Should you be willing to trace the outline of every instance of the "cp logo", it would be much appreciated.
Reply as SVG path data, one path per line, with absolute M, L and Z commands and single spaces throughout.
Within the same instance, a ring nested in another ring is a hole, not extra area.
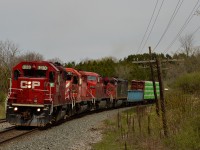
M 38 81 L 21 81 L 20 86 L 22 88 L 30 88 L 34 89 L 36 86 L 40 86 L 40 82 Z

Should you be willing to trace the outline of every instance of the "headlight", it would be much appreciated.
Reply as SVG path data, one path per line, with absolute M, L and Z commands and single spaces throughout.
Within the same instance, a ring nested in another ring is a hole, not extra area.
M 14 107 L 14 111 L 17 111 L 18 109 L 18 107 Z
M 37 108 L 37 112 L 40 112 L 42 110 L 39 108 Z

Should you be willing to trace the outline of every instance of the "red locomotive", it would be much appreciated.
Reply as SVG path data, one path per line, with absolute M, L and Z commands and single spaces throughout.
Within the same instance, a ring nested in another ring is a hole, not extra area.
M 93 72 L 79 71 L 72 68 L 65 68 L 60 65 L 45 61 L 35 61 L 31 62 L 22 62 L 15 66 L 12 71 L 12 79 L 7 105 L 6 117 L 8 122 L 15 125 L 20 126 L 45 126 L 50 123 L 55 122 L 65 117 L 73 115 L 81 112 L 86 110 L 90 110 L 102 108 L 114 107 L 121 104 L 126 101 L 127 97 L 128 82 L 125 80 L 114 78 L 103 78 L 98 74 Z
M 7 121 L 13 124 L 21 126 L 45 126 L 53 120 L 57 120 L 64 116 L 65 112 L 63 111 L 66 107 L 65 91 L 66 81 L 67 74 L 64 68 L 58 65 L 49 62 L 43 61 L 34 61 L 32 62 L 22 62 L 15 66 L 12 71 L 12 83 L 7 104 L 7 111 L 6 115 Z

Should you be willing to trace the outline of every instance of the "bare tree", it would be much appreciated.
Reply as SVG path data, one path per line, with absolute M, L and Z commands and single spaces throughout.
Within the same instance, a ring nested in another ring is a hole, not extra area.
M 19 52 L 18 46 L 14 43 L 11 41 L 8 40 L 4 41 L 0 41 L 0 65 L 3 67 L 5 67 L 9 69 L 10 71 L 13 66 L 14 65 L 15 65 L 17 55 Z
M 9 87 L 9 80 L 7 80 L 11 77 L 11 73 L 12 67 L 16 64 L 17 60 L 17 55 L 19 52 L 18 46 L 14 43 L 11 41 L 8 40 L 4 41 L 0 41 L 0 92 L 5 92 L 6 94 Z
M 57 62 L 61 64 L 63 64 L 62 60 L 59 58 L 56 57 L 51 59 L 47 60 L 54 63 Z
M 29 52 L 29 51 L 19 56 L 18 60 L 21 61 L 40 61 L 44 60 L 43 54 L 42 56 L 41 54 L 34 52 Z
M 193 51 L 193 45 L 194 39 L 193 34 L 186 34 L 186 35 L 182 37 L 179 39 L 181 46 L 181 47 L 186 54 L 187 57 L 191 55 L 192 55 Z

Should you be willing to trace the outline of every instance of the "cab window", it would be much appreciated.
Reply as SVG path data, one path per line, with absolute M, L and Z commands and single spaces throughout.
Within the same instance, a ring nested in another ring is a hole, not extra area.
M 90 81 L 96 81 L 96 76 L 87 76 L 87 80 Z
M 20 75 L 20 71 L 19 70 L 15 70 L 14 73 L 14 80 L 18 80 L 18 78 Z
M 55 80 L 55 72 L 50 71 L 49 74 L 49 82 L 54 82 Z
M 27 69 L 23 69 L 24 76 L 27 77 L 46 77 L 46 70 L 39 70 Z

